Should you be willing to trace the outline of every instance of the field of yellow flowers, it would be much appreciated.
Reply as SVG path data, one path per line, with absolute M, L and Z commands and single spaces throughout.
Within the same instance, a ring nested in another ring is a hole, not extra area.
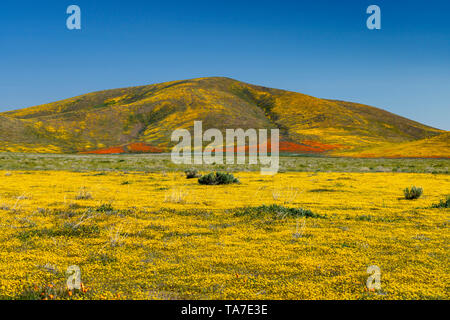
M 431 208 L 450 191 L 450 176 L 445 174 L 413 173 L 321 173 L 303 172 L 281 173 L 274 176 L 262 176 L 257 172 L 235 172 L 241 184 L 222 186 L 202 186 L 194 179 L 187 179 L 183 173 L 28 171 L 0 171 L 0 299 L 450 299 L 449 231 L 450 213 L 448 208 Z M 311 217 L 291 217 L 275 212 L 257 215 L 245 215 L 245 208 L 273 205 L 311 210 L 315 215 Z M 377 265 L 381 271 L 381 289 L 375 292 L 366 289 L 367 267 Z M 77 266 L 81 269 L 82 290 L 68 291 L 66 270 L 70 266 Z M 404 200 L 402 190 L 412 185 L 421 186 L 425 192 L 418 200 Z

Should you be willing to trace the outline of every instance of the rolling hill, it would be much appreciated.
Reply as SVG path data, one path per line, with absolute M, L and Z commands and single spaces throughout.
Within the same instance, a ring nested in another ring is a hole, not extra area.
M 355 157 L 370 158 L 380 157 L 391 158 L 448 158 L 450 154 L 450 131 L 433 137 L 409 142 L 399 143 L 388 143 L 378 147 L 370 148 L 360 151 L 353 151 L 341 153 L 338 152 L 334 155 L 339 155 Z
M 282 152 L 307 153 L 317 153 L 342 156 L 393 157 L 450 157 L 448 132 L 430 127 L 374 107 L 349 102 L 321 99 L 299 93 L 253 85 L 222 77 L 213 77 L 169 82 L 158 84 L 94 92 L 60 101 L 8 112 L 0 113 L 0 151 L 66 153 L 96 153 L 157 152 L 168 151 L 173 144 L 170 140 L 171 132 L 178 128 L 192 129 L 194 120 L 203 120 L 203 129 L 216 128 L 223 130 L 227 128 L 279 128 L 282 140 L 280 147 Z

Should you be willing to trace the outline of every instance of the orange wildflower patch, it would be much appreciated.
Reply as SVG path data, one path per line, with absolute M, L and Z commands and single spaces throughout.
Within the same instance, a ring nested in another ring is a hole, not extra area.
M 152 146 L 144 143 L 142 142 L 135 142 L 137 143 L 132 143 L 128 145 L 127 146 L 128 151 L 133 153 L 140 152 L 160 153 L 164 151 L 163 150 L 157 147 Z
M 339 145 L 331 145 L 323 144 L 319 142 L 309 141 L 304 141 L 300 144 L 294 142 L 286 141 L 279 141 L 279 151 L 287 153 L 321 153 L 332 150 L 337 149 L 343 147 Z M 250 148 L 247 144 L 246 146 L 236 147 L 238 146 L 231 147 L 227 147 L 223 148 L 223 152 L 232 152 L 234 148 L 234 152 L 248 152 Z M 265 147 L 268 153 L 271 149 L 271 143 L 270 141 L 267 143 L 258 145 L 258 151 Z
M 90 151 L 82 152 L 80 153 L 85 154 L 112 154 L 125 153 L 125 151 L 123 147 L 109 147 L 111 148 L 99 149 Z

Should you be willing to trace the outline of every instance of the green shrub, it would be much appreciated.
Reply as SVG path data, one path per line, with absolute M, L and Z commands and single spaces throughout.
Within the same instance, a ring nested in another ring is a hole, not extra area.
M 199 178 L 198 181 L 200 184 L 207 185 L 220 185 L 238 183 L 240 181 L 231 174 L 227 173 L 216 172 L 214 173 L 210 173 Z
M 187 169 L 189 170 L 185 170 L 186 178 L 188 179 L 197 178 L 201 177 L 201 173 L 200 175 L 196 169 Z
M 446 200 L 439 200 L 441 201 L 437 204 L 433 204 L 432 207 L 433 208 L 450 208 L 450 196 L 449 194 L 446 198 Z
M 106 203 L 102 204 L 98 207 L 96 209 L 97 213 L 98 212 L 106 213 L 114 211 L 114 209 L 110 203 Z
M 409 188 L 404 189 L 404 193 L 405 199 L 409 200 L 421 198 L 419 197 L 423 194 L 423 189 L 420 187 L 412 186 L 409 190 Z
M 275 218 L 300 217 L 323 218 L 325 217 L 314 213 L 310 210 L 301 208 L 290 208 L 279 205 L 273 204 L 271 205 L 264 205 L 257 207 L 248 207 L 238 210 L 235 214 L 235 216 L 248 216 L 252 218 L 257 218 L 262 217 L 267 215 L 271 215 Z
M 363 215 L 358 217 L 357 216 L 357 220 L 362 221 L 372 221 L 373 217 L 370 215 Z

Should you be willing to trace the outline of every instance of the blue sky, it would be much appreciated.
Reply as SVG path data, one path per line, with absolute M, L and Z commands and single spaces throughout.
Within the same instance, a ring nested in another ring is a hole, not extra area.
M 39 1 L 1 0 L 0 8 L 0 112 L 54 101 L 99 90 L 207 76 L 225 76 L 251 83 L 300 92 L 323 98 L 346 100 L 373 105 L 435 127 L 450 130 L 450 0 L 418 1 L 414 0 L 278 1 L 215 0 L 203 1 L 93 1 L 77 0 Z M 82 30 L 71 30 L 66 29 L 66 8 L 72 4 L 80 5 L 82 13 Z M 366 26 L 366 7 L 375 3 L 381 8 L 382 30 L 368 30 Z

